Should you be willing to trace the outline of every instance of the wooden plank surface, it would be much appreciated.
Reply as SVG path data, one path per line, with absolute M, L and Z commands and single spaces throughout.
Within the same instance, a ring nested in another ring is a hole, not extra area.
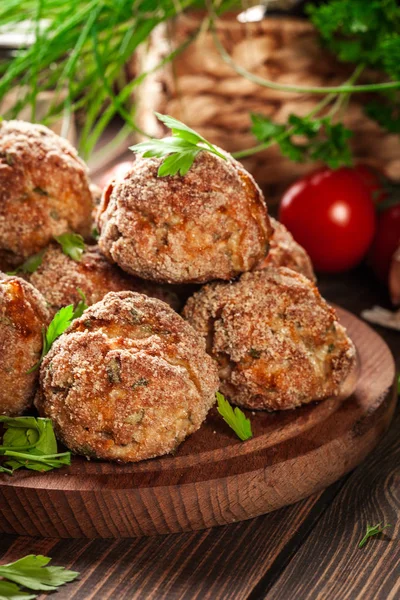
M 55 563 L 81 571 L 80 579 L 57 592 L 57 600 L 166 599 L 224 599 L 335 600 L 383 600 L 400 598 L 398 575 L 399 567 L 399 509 L 400 467 L 399 416 L 384 441 L 367 461 L 346 478 L 324 492 L 297 504 L 253 520 L 197 533 L 118 541 L 56 540 L 0 535 L 0 562 L 12 561 L 29 553 L 43 553 L 52 556 Z M 387 302 L 386 295 L 365 269 L 347 275 L 325 278 L 320 281 L 321 292 L 328 298 L 356 313 L 376 303 L 383 305 Z M 395 527 L 388 530 L 386 538 L 374 539 L 360 551 L 356 547 L 367 520 L 390 520 Z M 376 328 L 389 344 L 399 365 L 400 353 L 400 333 Z

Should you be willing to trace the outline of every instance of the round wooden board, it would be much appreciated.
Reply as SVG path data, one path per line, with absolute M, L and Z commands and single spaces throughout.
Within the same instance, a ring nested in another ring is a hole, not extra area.
M 202 428 L 181 445 L 176 455 L 129 465 L 96 462 L 74 457 L 71 467 L 43 474 L 27 471 L 0 477 L 0 531 L 25 535 L 57 537 L 126 537 L 196 530 L 248 519 L 295 502 L 326 487 L 359 464 L 374 447 L 387 429 L 394 411 L 396 400 L 393 384 L 395 369 L 393 358 L 384 341 L 368 326 L 346 311 L 338 309 L 339 316 L 357 346 L 359 364 L 347 382 L 342 396 L 294 410 L 280 413 L 251 413 L 254 438 L 241 443 L 213 410 Z

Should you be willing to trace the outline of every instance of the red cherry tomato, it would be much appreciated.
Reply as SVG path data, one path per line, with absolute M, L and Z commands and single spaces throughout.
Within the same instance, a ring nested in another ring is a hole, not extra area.
M 400 245 L 400 203 L 387 209 L 378 216 L 377 231 L 371 248 L 370 257 L 370 263 L 376 275 L 382 282 L 387 283 L 388 279 L 390 265 L 393 254 Z
M 118 163 L 103 173 L 100 177 L 98 181 L 98 185 L 102 188 L 109 184 L 111 180 L 116 179 L 122 178 L 132 167 L 133 163 L 132 161 L 122 161 L 124 162 Z
M 291 186 L 283 196 L 280 208 L 280 219 L 293 235 L 297 242 L 303 246 L 309 254 L 316 270 L 328 272 L 340 272 L 356 266 L 365 255 L 374 237 L 376 220 L 374 206 L 370 192 L 353 169 L 343 167 L 333 171 L 327 168 L 315 172 L 303 178 Z
M 371 197 L 374 203 L 378 204 L 382 201 L 387 197 L 387 192 L 385 189 L 385 180 L 384 176 L 374 169 L 365 165 L 361 164 L 355 166 L 353 170 L 358 174 L 361 179 L 363 183 L 368 189 L 371 195 Z

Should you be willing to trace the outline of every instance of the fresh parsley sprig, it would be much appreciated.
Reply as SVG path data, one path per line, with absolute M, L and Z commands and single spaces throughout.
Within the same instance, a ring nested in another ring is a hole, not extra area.
M 8 272 L 6 274 L 10 276 L 17 275 L 20 273 L 30 274 L 35 272 L 43 262 L 43 258 L 45 250 L 45 248 L 39 252 L 31 256 L 25 260 L 25 262 L 18 266 L 16 270 Z
M 379 523 L 378 524 L 373 526 L 367 525 L 366 533 L 359 543 L 357 547 L 361 548 L 365 545 L 370 537 L 377 535 L 381 533 L 386 529 L 392 526 L 389 524 L 383 526 L 381 525 L 383 524 Z
M 55 436 L 51 419 L 30 417 L 13 417 L 0 416 L 0 422 L 3 426 L 4 430 L 3 438 L 0 447 L 0 456 L 7 459 L 0 466 L 0 472 L 11 474 L 16 470 L 23 467 L 32 470 L 43 472 L 71 464 L 71 452 L 58 453 L 57 442 Z
M 12 600 L 33 600 L 38 596 L 21 591 L 20 586 L 36 591 L 42 591 L 47 592 L 56 590 L 59 587 L 74 580 L 79 576 L 78 572 L 68 570 L 63 567 L 55 566 L 47 566 L 52 559 L 41 555 L 28 555 L 16 561 L 0 566 L 0 577 L 4 578 L 0 583 L 0 598 Z
M 55 241 L 59 243 L 61 247 L 64 254 L 68 256 L 75 261 L 78 262 L 81 260 L 82 255 L 85 248 L 85 243 L 83 238 L 80 234 L 74 233 L 65 233 L 58 236 L 54 236 Z
M 72 320 L 79 318 L 88 307 L 86 303 L 86 297 L 83 291 L 79 288 L 77 288 L 77 292 L 81 299 L 77 304 L 74 310 Z
M 206 151 L 216 155 L 225 160 L 227 160 L 225 155 L 198 133 L 178 120 L 167 115 L 155 113 L 158 119 L 171 130 L 172 136 L 161 139 L 154 139 L 136 144 L 130 148 L 133 152 L 142 154 L 146 158 L 151 157 L 164 158 L 164 159 L 158 170 L 158 176 L 163 177 L 168 175 L 173 176 L 179 173 L 182 177 L 187 173 L 192 166 L 195 159 L 201 151 Z
M 230 404 L 220 392 L 216 392 L 217 404 L 217 410 L 224 420 L 242 441 L 249 439 L 253 436 L 250 421 L 238 407 L 233 408 Z

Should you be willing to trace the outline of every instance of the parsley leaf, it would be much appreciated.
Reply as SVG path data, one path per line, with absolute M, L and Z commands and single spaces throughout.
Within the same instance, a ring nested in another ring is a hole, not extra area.
M 79 288 L 77 288 L 77 291 L 81 299 L 76 306 L 74 310 L 72 320 L 80 317 L 83 313 L 88 307 L 86 303 L 86 297 L 83 291 Z
M 300 117 L 291 113 L 286 124 L 275 124 L 269 118 L 259 114 L 251 114 L 252 126 L 251 130 L 253 134 L 261 143 L 277 143 L 283 155 L 295 162 L 322 161 L 330 167 L 335 169 L 343 165 L 352 165 L 351 154 L 348 141 L 352 134 L 350 130 L 346 129 L 341 123 L 332 124 L 330 117 L 312 118 L 310 116 Z
M 0 421 L 5 429 L 0 447 L 0 455 L 8 459 L 1 467 L 1 471 L 11 474 L 16 470 L 23 467 L 32 470 L 43 472 L 71 464 L 71 452 L 58 453 L 57 444 L 51 419 L 28 417 L 12 417 L 0 416 Z
M 0 580 L 0 600 L 33 600 L 38 596 L 25 592 L 23 592 L 17 585 L 4 580 Z
M 252 438 L 251 422 L 238 407 L 233 408 L 221 393 L 217 392 L 216 395 L 218 404 L 217 409 L 219 413 L 223 418 L 224 420 L 242 441 Z
M 227 157 L 203 137 L 195 131 L 178 120 L 166 115 L 155 113 L 158 119 L 171 130 L 172 136 L 161 139 L 153 139 L 137 144 L 129 148 L 134 152 L 140 153 L 146 158 L 150 157 L 165 158 L 157 171 L 159 177 L 179 175 L 184 176 L 192 166 L 197 155 L 202 151 L 207 151 L 220 157 L 227 161 Z
M 368 103 L 365 107 L 365 113 L 379 124 L 383 128 L 392 133 L 400 134 L 400 105 L 397 104 L 390 106 L 381 102 L 376 100 Z
M 85 243 L 81 235 L 74 233 L 67 233 L 53 237 L 61 246 L 63 253 L 73 259 L 74 261 L 79 262 L 81 259 L 83 252 L 85 248 Z
M 32 590 L 43 591 L 51 591 L 55 590 L 60 586 L 72 581 L 78 577 L 79 573 L 65 569 L 64 567 L 52 566 L 47 566 L 51 558 L 40 555 L 29 555 L 12 563 L 0 565 L 0 576 Z M 35 598 L 35 596 L 27 596 L 31 598 Z M 27 597 L 21 596 L 26 599 Z
M 33 255 L 26 259 L 26 261 L 15 270 L 7 273 L 8 276 L 16 275 L 19 273 L 34 273 L 39 267 L 42 263 L 45 249 Z
M 365 534 L 361 541 L 359 543 L 358 547 L 361 548 L 365 545 L 368 539 L 373 536 L 377 535 L 381 533 L 386 529 L 392 526 L 389 524 L 382 526 L 381 523 L 376 524 L 378 525 L 372 526 L 367 525 L 367 529 Z
M 40 365 L 44 357 L 49 351 L 54 342 L 69 326 L 74 318 L 74 307 L 72 304 L 60 309 L 55 315 L 46 330 L 43 329 L 42 335 L 43 341 L 42 352 L 39 361 L 28 370 L 28 374 L 36 370 Z M 78 303 L 77 310 L 79 305 L 81 303 Z

